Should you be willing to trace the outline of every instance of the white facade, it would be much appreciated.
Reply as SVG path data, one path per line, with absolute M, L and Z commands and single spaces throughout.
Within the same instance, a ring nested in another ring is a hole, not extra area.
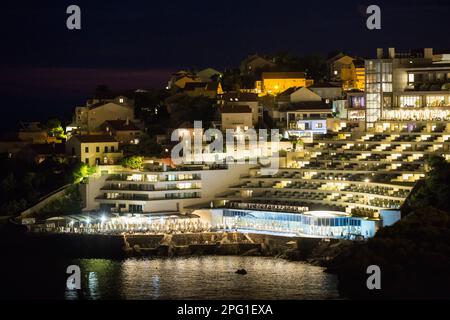
M 100 166 L 97 174 L 89 178 L 87 183 L 81 186 L 85 205 L 84 211 L 107 211 L 121 213 L 149 213 L 181 211 L 187 206 L 207 203 L 213 200 L 215 196 L 227 190 L 228 186 L 238 182 L 241 175 L 247 173 L 251 165 L 246 164 L 229 165 L 227 169 L 186 170 L 160 171 L 138 171 L 128 170 L 115 166 Z

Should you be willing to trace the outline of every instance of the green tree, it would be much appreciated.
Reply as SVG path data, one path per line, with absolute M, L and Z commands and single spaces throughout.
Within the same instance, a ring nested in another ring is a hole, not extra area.
M 443 157 L 437 156 L 431 156 L 427 162 L 429 169 L 424 180 L 420 182 L 413 191 L 408 199 L 407 204 L 411 210 L 419 208 L 432 207 L 450 212 L 450 164 Z
M 123 167 L 133 169 L 141 169 L 143 166 L 143 157 L 139 156 L 131 156 L 122 158 L 120 163 Z
M 47 130 L 49 135 L 55 137 L 63 139 L 67 138 L 66 137 L 66 135 L 61 123 L 62 122 L 58 119 L 52 119 L 48 120 L 45 126 L 46 130 Z
M 77 163 L 73 171 L 72 175 L 73 179 L 73 183 L 78 183 L 80 182 L 87 177 L 95 173 L 96 170 L 95 167 L 91 167 L 84 163 Z

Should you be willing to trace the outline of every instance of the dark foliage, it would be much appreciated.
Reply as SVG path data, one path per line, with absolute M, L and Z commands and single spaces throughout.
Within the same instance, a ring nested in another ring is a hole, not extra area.
M 450 164 L 440 157 L 431 157 L 428 162 L 430 169 L 424 182 L 414 190 L 408 201 L 409 214 L 404 218 L 392 226 L 386 227 L 378 231 L 374 238 L 365 243 L 355 244 L 327 263 L 328 271 L 339 274 L 340 288 L 345 295 L 356 298 L 450 298 L 450 216 L 449 212 Z M 366 285 L 367 275 L 366 270 L 369 265 L 377 265 L 381 268 L 382 290 L 368 290 Z

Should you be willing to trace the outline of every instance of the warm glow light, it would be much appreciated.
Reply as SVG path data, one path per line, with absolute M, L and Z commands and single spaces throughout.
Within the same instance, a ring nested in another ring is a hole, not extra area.
M 343 212 L 331 211 L 311 211 L 303 213 L 306 215 L 310 215 L 316 217 L 329 217 L 344 216 L 348 216 L 349 214 Z

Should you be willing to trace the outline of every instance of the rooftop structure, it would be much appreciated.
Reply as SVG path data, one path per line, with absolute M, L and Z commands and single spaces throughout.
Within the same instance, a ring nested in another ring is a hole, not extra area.
M 223 191 L 227 185 L 238 182 L 240 175 L 246 173 L 249 167 L 248 165 L 234 166 L 215 166 L 197 165 L 172 167 L 165 165 L 157 165 L 147 164 L 143 170 L 131 170 L 116 166 L 101 166 L 98 171 L 103 173 L 92 176 L 84 186 L 85 204 L 85 211 L 96 211 L 116 213 L 144 213 L 153 215 L 166 211 L 182 212 L 185 206 L 208 202 L 214 199 L 215 195 Z
M 399 53 L 393 48 L 389 48 L 387 53 L 379 47 L 376 59 L 369 59 L 365 61 L 366 77 L 365 97 L 366 107 L 366 123 L 368 128 L 372 127 L 377 120 L 444 120 L 449 118 L 450 114 L 450 56 L 445 54 L 433 54 L 433 48 L 426 48 L 422 51 L 411 51 L 407 53 Z

